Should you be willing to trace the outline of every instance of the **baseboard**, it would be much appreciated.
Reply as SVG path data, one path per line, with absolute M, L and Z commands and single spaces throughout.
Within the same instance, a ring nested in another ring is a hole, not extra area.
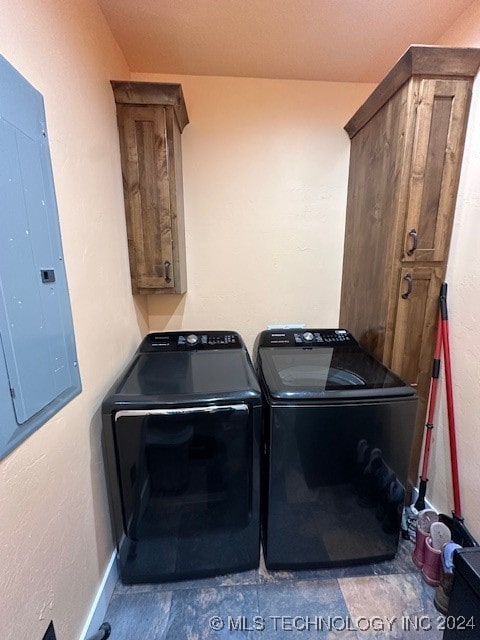
M 111 557 L 96 595 L 79 640 L 87 640 L 97 632 L 104 621 L 106 612 L 116 584 L 119 578 L 119 571 L 117 561 L 117 555 L 115 550 Z

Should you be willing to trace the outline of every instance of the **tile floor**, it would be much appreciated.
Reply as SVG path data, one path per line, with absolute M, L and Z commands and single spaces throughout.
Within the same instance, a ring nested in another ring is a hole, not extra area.
M 147 585 L 125 586 L 119 582 L 112 597 L 106 616 L 112 627 L 111 640 L 176 640 L 231 639 L 266 640 L 283 638 L 365 640 L 376 638 L 389 639 L 416 639 L 441 640 L 443 633 L 441 629 L 442 618 L 433 605 L 434 590 L 423 581 L 411 558 L 413 543 L 402 540 L 397 556 L 393 561 L 347 568 L 296 572 L 268 572 L 264 566 L 255 571 L 194 581 Z

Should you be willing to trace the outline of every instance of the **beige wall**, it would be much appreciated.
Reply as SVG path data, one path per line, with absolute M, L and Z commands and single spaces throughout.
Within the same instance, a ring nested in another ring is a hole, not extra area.
M 109 81 L 112 76 L 128 74 L 124 59 L 112 37 L 94 0 L 77 3 L 60 0 L 24 0 L 20 3 L 0 0 L 0 52 L 44 95 L 62 236 L 72 305 L 83 393 L 0 463 L 0 571 L 1 597 L 0 638 L 5 639 L 40 640 L 53 617 L 59 640 L 76 640 L 79 636 L 113 549 L 111 538 L 101 459 L 99 406 L 106 391 L 138 342 L 140 333 L 130 290 L 115 112 Z
M 40 638 L 53 617 L 59 638 L 77 639 L 112 550 L 99 441 L 99 407 L 107 388 L 136 345 L 141 331 L 146 331 L 144 304 L 135 309 L 130 292 L 114 107 L 108 79 L 127 77 L 129 72 L 93 1 L 74 7 L 61 2 L 25 3 L 19 8 L 2 0 L 2 54 L 41 91 L 45 100 L 52 159 L 83 386 L 83 393 L 0 464 L 0 523 L 1 573 L 7 586 L 0 621 L 0 637 Z M 369 85 L 184 77 L 182 81 L 192 122 L 183 134 L 189 280 L 189 291 L 185 297 L 151 297 L 149 303 L 150 328 L 231 328 L 240 330 L 251 345 L 257 332 L 269 322 L 301 322 L 326 326 L 337 325 L 349 143 L 341 127 L 373 88 Z
M 110 530 L 100 447 L 100 405 L 104 394 L 148 328 L 230 328 L 240 330 L 251 344 L 257 332 L 269 322 L 304 322 L 308 324 L 337 324 L 349 142 L 341 127 L 370 91 L 372 85 L 358 85 L 217 78 L 181 78 L 192 122 L 183 134 L 189 279 L 189 291 L 184 297 L 150 297 L 148 313 L 146 298 L 131 299 L 115 114 L 109 79 L 129 77 L 128 68 L 94 0 L 68 4 L 60 0 L 12 2 L 0 0 L 0 52 L 44 95 L 59 213 L 84 392 L 0 463 L 0 573 L 4 582 L 0 636 L 4 638 L 40 638 L 53 618 L 59 639 L 75 640 L 79 636 L 113 549 Z
M 338 324 L 349 141 L 342 127 L 372 90 L 373 85 L 134 74 L 132 79 L 180 82 L 183 87 L 191 122 L 183 133 L 184 175 L 189 289 L 185 296 L 149 296 L 148 303 L 150 330 L 216 328 L 238 329 L 251 348 L 256 334 L 269 323 L 300 322 L 318 327 Z M 480 440 L 477 435 L 480 410 L 480 267 L 477 246 L 480 235 L 480 194 L 478 186 L 480 159 L 477 142 L 480 138 L 480 81 L 476 81 L 447 276 L 449 291 L 461 490 L 466 523 L 480 540 L 480 512 L 477 481 L 480 469 Z M 449 514 L 453 506 L 445 402 L 442 398 L 432 452 L 427 496 L 438 509 Z M 480 8 L 475 2 L 439 43 L 456 46 L 480 46 Z
M 180 81 L 183 86 L 191 121 L 183 135 L 189 290 L 185 296 L 150 296 L 148 300 L 131 300 L 116 127 L 109 78 L 128 78 L 129 72 L 94 0 L 75 3 L 53 0 L 15 2 L 0 0 L 0 52 L 44 94 L 62 233 L 84 392 L 0 464 L 0 573 L 3 585 L 0 637 L 40 639 L 52 617 L 60 639 L 77 639 L 112 551 L 100 448 L 100 405 L 105 392 L 147 329 L 227 328 L 240 330 L 251 348 L 257 332 L 270 323 L 301 322 L 314 325 L 336 325 L 338 316 L 349 144 L 342 127 L 374 87 L 369 85 L 247 79 L 134 75 L 134 79 Z M 478 436 L 480 337 L 480 267 L 476 240 L 480 235 L 479 155 L 480 109 L 477 84 L 468 138 L 448 274 L 464 513 L 473 532 L 480 538 L 477 480 L 480 456 Z M 447 424 L 442 414 L 435 447 L 435 466 L 430 476 L 430 498 L 440 509 L 448 510 L 452 500 L 444 494 L 449 474 L 443 436 Z M 444 37 L 445 44 L 480 44 L 480 14 L 473 10 Z
M 250 348 L 256 335 L 269 324 L 302 323 L 311 326 L 338 326 L 349 152 L 349 138 L 342 128 L 375 85 L 232 78 L 133 74 L 135 80 L 174 81 L 182 84 L 190 119 L 182 137 L 186 225 L 188 292 L 183 296 L 148 296 L 150 330 L 191 330 L 221 328 L 240 331 Z
M 449 288 L 449 310 L 455 409 L 457 428 L 457 441 L 462 509 L 466 524 L 476 538 L 480 541 L 480 439 L 479 435 L 480 419 L 480 256 L 479 250 L 480 230 L 480 77 L 475 81 L 471 108 L 448 267 L 446 280 Z M 429 476 L 428 497 L 437 508 L 447 513 L 453 509 L 449 451 L 448 426 L 444 392 L 436 419 Z M 453 46 L 469 46 L 480 47 L 480 3 L 474 3 L 444 35 L 438 44 Z

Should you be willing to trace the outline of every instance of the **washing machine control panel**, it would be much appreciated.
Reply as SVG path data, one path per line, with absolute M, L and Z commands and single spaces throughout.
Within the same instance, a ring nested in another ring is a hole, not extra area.
M 291 329 L 283 331 L 279 330 L 265 331 L 261 334 L 258 347 L 328 347 L 344 345 L 356 345 L 357 343 L 351 334 L 345 329 Z
M 162 332 L 148 334 L 144 339 L 140 347 L 139 351 L 144 352 L 181 351 L 223 349 L 237 349 L 243 347 L 243 342 L 238 333 L 230 331 L 200 331 L 196 332 Z

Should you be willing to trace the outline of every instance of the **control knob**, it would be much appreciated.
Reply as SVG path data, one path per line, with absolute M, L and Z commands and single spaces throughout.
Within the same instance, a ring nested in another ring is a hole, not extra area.
M 302 336 L 305 342 L 311 342 L 314 340 L 314 336 L 313 333 L 307 331 L 303 333 L 303 336 Z
M 186 339 L 187 343 L 192 346 L 198 343 L 198 336 L 197 336 L 194 334 L 189 334 Z

